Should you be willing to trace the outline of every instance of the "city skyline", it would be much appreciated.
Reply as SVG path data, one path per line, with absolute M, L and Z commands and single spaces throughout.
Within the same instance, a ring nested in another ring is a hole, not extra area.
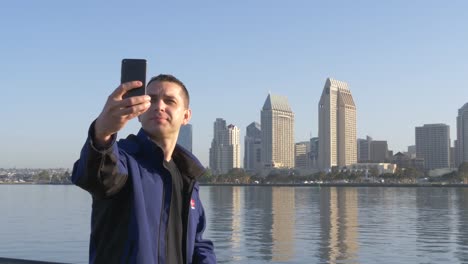
M 451 146 L 456 138 L 456 120 L 458 111 L 468 100 L 467 78 L 468 36 L 464 33 L 468 18 L 464 13 L 468 6 L 466 2 L 430 3 L 424 1 L 380 3 L 365 1 L 357 3 L 317 3 L 299 0 L 294 6 L 275 1 L 188 3 L 148 3 L 139 7 L 133 4 L 104 1 L 93 3 L 44 0 L 30 3 L 7 2 L 0 11 L 0 23 L 10 26 L 2 28 L 2 61 L 0 69 L 3 90 L 0 111 L 5 114 L 0 133 L 0 168 L 35 168 L 72 168 L 86 139 L 89 125 L 99 114 L 109 94 L 118 86 L 120 78 L 120 63 L 123 58 L 146 58 L 148 62 L 148 78 L 161 73 L 172 73 L 183 81 L 190 92 L 193 130 L 193 153 L 208 167 L 213 120 L 220 116 L 239 127 L 242 143 L 248 124 L 259 121 L 262 104 L 269 92 L 286 96 L 295 114 L 294 141 L 299 142 L 318 136 L 317 106 L 325 79 L 330 77 L 347 82 L 357 106 L 357 138 L 368 136 L 388 142 L 388 148 L 396 153 L 415 143 L 414 128 L 426 124 L 444 123 L 450 126 Z M 117 135 L 123 139 L 130 133 L 137 133 L 141 125 L 135 118 Z M 126 19 L 130 13 L 138 14 L 139 19 Z

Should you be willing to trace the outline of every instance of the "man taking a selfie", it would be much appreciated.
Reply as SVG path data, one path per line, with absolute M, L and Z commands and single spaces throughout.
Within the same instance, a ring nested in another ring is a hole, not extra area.
M 206 225 L 205 215 L 199 196 L 199 187 L 196 179 L 204 173 L 204 168 L 197 159 L 188 151 L 176 144 L 180 127 L 188 123 L 191 117 L 188 92 L 184 84 L 172 75 L 158 75 L 148 82 L 145 95 L 124 98 L 125 93 L 142 85 L 138 80 L 121 84 L 109 97 L 100 115 L 90 126 L 87 139 L 79 159 L 74 165 L 72 179 L 74 183 L 92 194 L 92 219 L 89 263 L 217 263 L 212 242 L 201 237 Z M 116 142 L 117 134 L 128 122 L 137 116 L 142 126 L 137 135 L 130 135 Z

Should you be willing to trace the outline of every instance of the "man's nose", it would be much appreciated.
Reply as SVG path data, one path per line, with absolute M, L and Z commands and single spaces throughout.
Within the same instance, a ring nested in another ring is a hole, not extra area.
M 164 111 L 165 109 L 166 104 L 165 104 L 163 100 L 159 99 L 160 100 L 156 100 L 152 102 L 152 104 L 155 108 L 155 110 L 160 111 Z

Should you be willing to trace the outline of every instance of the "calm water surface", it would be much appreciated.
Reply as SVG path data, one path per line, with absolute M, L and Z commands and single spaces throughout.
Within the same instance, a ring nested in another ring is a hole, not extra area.
M 201 195 L 208 218 L 208 227 L 204 236 L 214 241 L 219 263 L 435 263 L 468 263 L 468 188 L 440 188 L 330 187 L 271 187 L 201 186 Z M 87 263 L 91 200 L 89 194 L 74 186 L 24 185 L 0 185 L 0 257 L 20 258 L 71 263 Z

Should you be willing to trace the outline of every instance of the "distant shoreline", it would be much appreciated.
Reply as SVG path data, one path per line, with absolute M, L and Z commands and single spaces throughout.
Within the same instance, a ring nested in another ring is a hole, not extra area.
M 320 184 L 316 183 L 307 184 L 303 183 L 273 183 L 265 184 L 267 183 L 251 184 L 222 183 L 199 183 L 200 186 L 234 186 L 241 187 L 245 186 L 266 187 L 449 187 L 468 188 L 468 184 L 455 184 L 433 183 L 324 183 Z M 74 184 L 47 183 L 33 183 L 27 182 L 25 183 L 0 183 L 0 185 L 72 185 Z
M 303 183 L 292 184 L 283 184 L 279 183 L 265 184 L 260 183 L 258 184 L 241 184 L 219 183 L 200 183 L 200 186 L 254 186 L 269 187 L 267 186 L 276 187 L 461 187 L 465 188 L 468 187 L 468 184 L 454 184 L 432 183 L 324 183 L 320 184 L 316 183 L 307 184 Z

